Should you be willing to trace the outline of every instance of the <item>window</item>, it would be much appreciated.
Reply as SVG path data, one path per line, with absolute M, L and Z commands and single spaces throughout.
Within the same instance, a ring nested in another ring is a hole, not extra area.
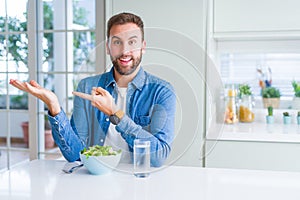
M 1 123 L 0 140 L 0 170 L 7 168 L 20 162 L 29 159 L 29 155 L 28 148 L 25 142 L 23 142 L 23 138 L 21 124 L 23 120 L 28 121 L 28 107 L 27 94 L 12 87 L 8 83 L 9 79 L 14 78 L 24 81 L 29 77 L 27 64 L 28 60 L 28 56 L 27 52 L 28 48 L 28 37 L 26 12 L 27 0 L 14 1 L 2 0 L 0 3 L 0 119 Z
M 261 95 L 261 88 L 259 84 L 259 80 L 271 80 L 272 86 L 279 88 L 283 99 L 288 100 L 292 100 L 294 93 L 292 85 L 293 80 L 300 82 L 300 70 L 298 70 L 300 65 L 300 53 L 299 49 L 300 41 L 296 40 L 275 40 L 271 41 L 219 41 L 217 45 L 218 47 L 218 51 L 219 69 L 222 80 L 224 84 L 239 84 L 246 83 L 250 85 L 254 94 L 258 99 Z
M 272 86 L 279 88 L 281 92 L 282 96 L 289 97 L 294 96 L 294 92 L 291 84 L 292 80 L 297 80 L 300 76 L 300 70 L 297 70 L 297 67 L 300 66 L 300 53 L 262 53 L 258 54 L 244 53 L 225 53 L 220 55 L 220 68 L 221 76 L 224 82 L 228 84 L 231 83 L 237 84 L 246 83 L 250 84 L 251 87 L 255 96 L 261 96 L 261 89 L 259 85 L 259 80 L 271 80 Z
M 86 0 L 67 0 L 63 1 L 53 0 L 2 0 L 0 5 L 0 114 L 2 130 L 0 133 L 0 169 L 9 168 L 22 161 L 37 158 L 53 159 L 61 156 L 60 152 L 56 146 L 47 146 L 49 141 L 46 123 L 47 110 L 41 101 L 36 101 L 35 98 L 7 84 L 11 78 L 27 81 L 31 79 L 37 80 L 39 84 L 55 92 L 59 98 L 62 107 L 69 117 L 72 112 L 72 92 L 77 86 L 79 80 L 86 76 L 91 75 L 103 70 L 105 66 L 98 63 L 95 53 L 97 49 L 95 50 L 96 45 L 104 40 L 101 31 L 96 42 L 96 32 L 105 29 L 103 25 L 105 21 L 104 8 L 104 1 Z M 21 125 L 25 121 L 29 121 L 30 128 L 25 128 L 29 133 L 29 138 L 38 139 L 38 143 L 34 142 L 28 146 Z M 103 54 L 96 54 L 100 57 Z M 50 133 L 50 140 L 53 139 Z M 98 19 L 100 23 L 95 23 Z

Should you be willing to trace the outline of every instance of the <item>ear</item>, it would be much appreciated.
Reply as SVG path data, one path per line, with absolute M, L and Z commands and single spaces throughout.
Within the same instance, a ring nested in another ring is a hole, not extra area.
M 146 41 L 144 40 L 142 44 L 142 53 L 144 54 L 146 50 Z
M 109 55 L 110 55 L 109 42 L 107 39 L 106 44 L 106 54 Z

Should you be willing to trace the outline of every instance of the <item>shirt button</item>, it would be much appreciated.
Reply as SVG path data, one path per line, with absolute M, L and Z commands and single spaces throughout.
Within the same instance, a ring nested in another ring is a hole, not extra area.
M 57 125 L 59 123 L 57 122 L 53 123 Z
M 100 142 L 103 142 L 105 140 L 101 139 Z
M 109 118 L 106 118 L 107 123 L 109 120 Z

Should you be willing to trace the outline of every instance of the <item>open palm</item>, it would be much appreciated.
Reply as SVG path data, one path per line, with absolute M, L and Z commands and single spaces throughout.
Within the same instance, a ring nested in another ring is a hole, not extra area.
M 60 111 L 60 107 L 57 96 L 51 91 L 40 86 L 36 81 L 32 80 L 29 82 L 22 82 L 18 80 L 14 79 L 11 79 L 10 82 L 11 85 L 21 90 L 29 93 L 36 97 L 42 101 L 47 105 L 49 110 L 52 115 L 55 115 L 59 113 Z

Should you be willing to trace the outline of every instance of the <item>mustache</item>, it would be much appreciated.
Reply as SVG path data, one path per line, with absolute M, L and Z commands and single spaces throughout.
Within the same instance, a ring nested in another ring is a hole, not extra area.
M 114 61 L 115 60 L 119 59 L 123 57 L 128 57 L 133 58 L 131 56 L 127 56 L 123 54 L 119 55 L 118 55 L 114 57 Z

